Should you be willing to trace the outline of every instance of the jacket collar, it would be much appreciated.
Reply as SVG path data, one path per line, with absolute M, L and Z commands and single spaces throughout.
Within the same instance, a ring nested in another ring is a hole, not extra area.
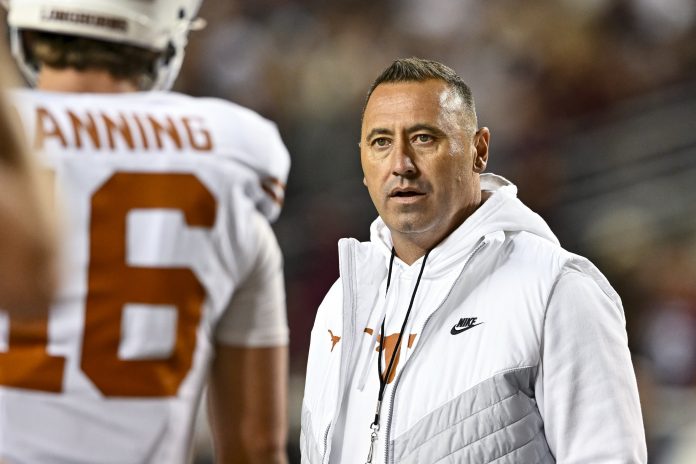
M 558 240 L 541 217 L 532 211 L 517 198 L 517 187 L 505 178 L 494 174 L 482 174 L 481 185 L 485 200 L 480 207 L 446 238 L 431 251 L 423 278 L 436 278 L 444 272 L 448 272 L 457 263 L 461 262 L 481 240 L 503 239 L 506 232 L 526 231 L 558 244 Z M 371 242 L 383 255 L 385 266 L 388 268 L 392 245 L 391 232 L 379 216 L 371 225 Z M 410 266 L 396 258 L 394 263 L 402 272 L 417 272 L 420 268 L 422 257 Z

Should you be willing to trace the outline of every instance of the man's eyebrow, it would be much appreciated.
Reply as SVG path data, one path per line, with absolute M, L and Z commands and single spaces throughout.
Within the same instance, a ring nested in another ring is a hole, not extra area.
M 421 131 L 427 131 L 439 136 L 443 136 L 444 132 L 438 128 L 432 125 L 424 123 L 420 123 L 409 127 L 407 130 L 408 133 L 411 133 Z
M 407 128 L 407 133 L 412 133 L 420 131 L 425 131 L 429 132 L 438 136 L 445 136 L 444 132 L 438 128 L 432 125 L 425 123 L 419 123 L 414 125 Z M 374 128 L 366 135 L 365 140 L 368 141 L 372 139 L 376 135 L 393 135 L 394 133 L 392 130 L 384 128 Z
M 378 135 L 393 135 L 393 133 L 391 130 L 384 128 L 374 128 L 366 135 L 365 139 L 366 141 L 370 140 L 373 136 Z

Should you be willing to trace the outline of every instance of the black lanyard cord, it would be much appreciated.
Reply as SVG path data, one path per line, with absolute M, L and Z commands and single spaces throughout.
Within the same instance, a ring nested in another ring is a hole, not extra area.
M 378 362 L 379 389 L 377 406 L 374 421 L 372 425 L 373 428 L 379 429 L 381 405 L 389 378 L 391 374 L 396 358 L 400 350 L 401 343 L 408 319 L 414 303 L 417 291 L 424 269 L 429 252 L 424 255 L 423 260 L 404 320 L 393 352 L 392 353 L 385 375 L 382 375 L 382 353 L 384 349 L 384 343 L 385 325 L 386 315 L 382 321 L 381 328 Z M 395 256 L 395 250 L 393 247 L 390 262 L 386 288 L 388 292 L 392 273 L 393 263 Z

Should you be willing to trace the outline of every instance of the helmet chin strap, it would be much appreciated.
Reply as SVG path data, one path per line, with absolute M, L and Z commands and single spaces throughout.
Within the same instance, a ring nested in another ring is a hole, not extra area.
M 187 43 L 187 38 L 185 34 L 174 38 L 167 46 L 155 63 L 155 80 L 150 90 L 169 90 L 174 84 L 179 73 L 181 67 L 183 63 L 185 47 Z M 178 40 L 179 44 L 174 42 Z
M 161 57 L 157 59 L 155 64 L 156 68 L 156 78 L 151 89 L 149 90 L 169 90 L 173 85 L 178 75 L 183 62 L 184 51 L 183 47 L 176 50 L 173 56 L 166 57 L 167 53 L 163 53 Z
M 156 78 L 151 90 L 169 90 L 174 84 L 178 75 L 183 62 L 185 48 L 188 42 L 188 33 L 191 31 L 198 31 L 204 29 L 207 25 L 207 21 L 201 17 L 188 21 L 182 21 L 179 26 L 179 33 L 174 35 L 173 40 L 169 43 L 167 48 L 173 50 L 173 54 L 166 50 L 155 64 L 156 68 Z

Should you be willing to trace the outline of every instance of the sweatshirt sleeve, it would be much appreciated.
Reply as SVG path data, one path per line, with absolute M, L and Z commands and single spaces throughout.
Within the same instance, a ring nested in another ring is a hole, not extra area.
M 594 278 L 576 269 L 566 269 L 558 279 L 549 300 L 544 324 L 540 371 L 536 384 L 537 401 L 544 421 L 545 432 L 550 449 L 559 464 L 630 464 L 647 462 L 645 438 L 636 380 L 628 347 L 623 309 L 618 298 L 614 299 L 607 295 Z

